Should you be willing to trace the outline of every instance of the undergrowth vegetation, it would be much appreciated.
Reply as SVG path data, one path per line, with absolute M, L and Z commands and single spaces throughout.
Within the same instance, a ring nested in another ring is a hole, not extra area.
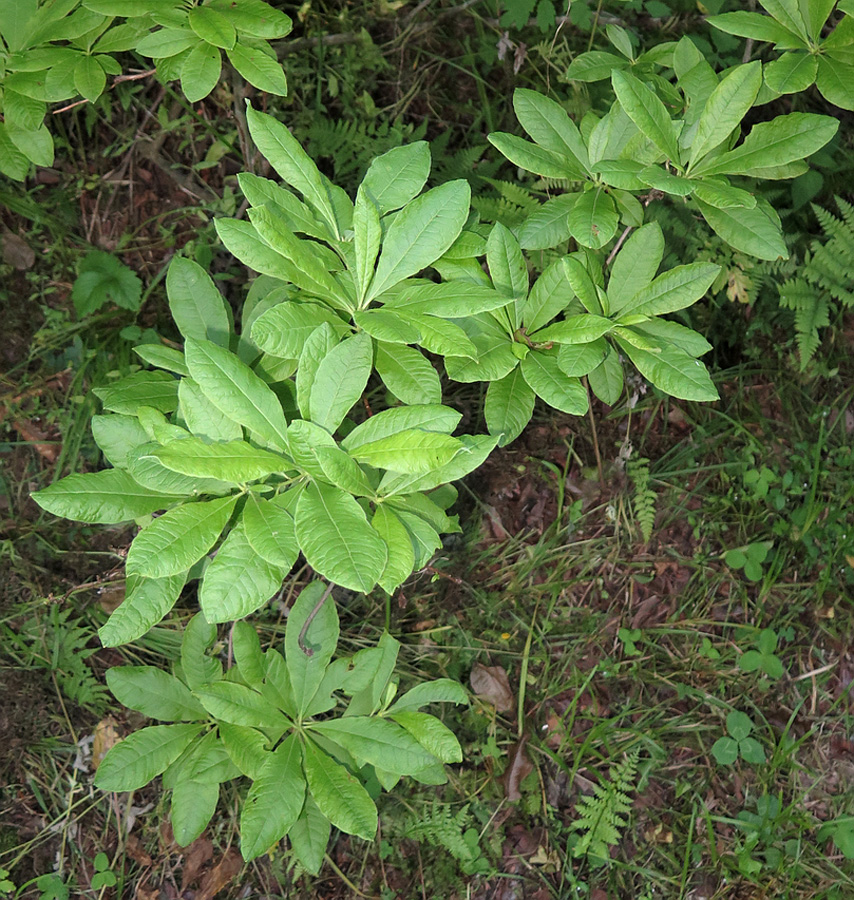
M 851 197 L 854 3 L 823 0 L 691 3 L 665 0 L 303 4 L 241 0 L 6 0 L 0 11 L 0 285 L 5 329 L 0 397 L 0 547 L 5 575 L 0 595 L 0 897 L 223 897 L 721 900 L 767 897 L 838 900 L 854 896 L 854 725 L 851 708 L 854 565 L 854 201 Z

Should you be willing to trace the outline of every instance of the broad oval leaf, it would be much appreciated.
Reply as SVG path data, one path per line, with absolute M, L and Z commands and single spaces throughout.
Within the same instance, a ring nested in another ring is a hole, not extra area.
M 367 334 L 362 333 L 350 337 L 331 349 L 318 365 L 310 391 L 309 406 L 311 420 L 331 433 L 337 430 L 347 413 L 362 396 L 373 368 L 373 342 Z
M 290 726 L 289 720 L 274 706 L 257 693 L 244 685 L 222 681 L 195 688 L 194 693 L 212 717 L 236 725 L 271 730 L 284 730 Z
M 595 188 L 581 194 L 571 208 L 568 215 L 568 225 L 570 233 L 581 245 L 595 249 L 601 248 L 613 238 L 619 223 L 619 217 L 612 198 L 600 188 Z
M 206 782 L 189 779 L 181 779 L 173 786 L 170 810 L 170 818 L 175 842 L 182 847 L 187 847 L 200 836 L 210 821 L 216 809 L 220 790 L 218 782 Z
M 698 262 L 676 267 L 661 274 L 645 287 L 641 288 L 621 310 L 621 317 L 630 314 L 653 316 L 676 311 L 688 307 L 703 297 L 720 272 L 720 266 L 716 264 Z
M 222 49 L 230 49 L 234 46 L 236 37 L 235 28 L 226 16 L 209 6 L 201 6 L 190 10 L 188 16 L 188 23 L 197 36 L 209 44 Z
M 219 49 L 205 42 L 199 42 L 188 54 L 181 69 L 181 88 L 188 101 L 194 103 L 208 96 L 217 84 L 221 75 L 222 65 L 221 55 Z
M 394 713 L 390 713 L 390 717 L 399 725 L 403 727 L 429 753 L 444 763 L 463 762 L 462 749 L 456 737 L 450 729 L 434 716 L 424 713 L 413 711 L 399 711 Z
M 128 553 L 126 568 L 129 574 L 137 574 L 152 578 L 161 578 L 186 571 L 209 551 L 222 532 L 236 504 L 237 497 L 227 497 L 214 500 L 187 504 L 166 513 L 140 532 L 134 540 Z
M 115 666 L 107 670 L 106 679 L 110 691 L 120 703 L 149 717 L 163 721 L 195 721 L 206 718 L 206 711 L 181 681 L 161 669 L 151 666 Z
M 499 446 L 505 446 L 517 438 L 528 423 L 533 413 L 535 398 L 534 392 L 527 384 L 518 365 L 512 372 L 497 381 L 490 382 L 487 390 L 484 410 L 487 426 L 491 434 L 499 436 Z
M 766 64 L 764 68 L 764 77 L 766 85 L 776 93 L 781 94 L 798 93 L 805 90 L 815 82 L 819 66 L 819 58 L 809 53 L 803 52 L 790 52 L 784 54 L 778 59 Z
M 129 575 L 126 582 L 126 591 L 124 600 L 111 614 L 108 620 L 98 631 L 99 638 L 105 647 L 112 647 L 131 642 L 143 636 L 171 610 L 178 598 L 186 582 L 188 572 L 182 572 L 176 575 L 155 579 L 134 575 Z
M 387 552 L 385 544 L 371 527 L 362 508 L 353 497 L 337 488 L 316 482 L 309 485 L 300 497 L 295 514 L 296 536 L 307 561 L 317 573 L 337 584 L 365 593 L 372 589 L 381 575 L 386 562 Z
M 293 516 L 276 502 L 260 498 L 250 493 L 243 510 L 242 521 L 246 537 L 253 550 L 263 559 L 272 565 L 290 570 L 299 554 L 299 548 L 296 540 Z
M 561 344 L 558 351 L 557 362 L 559 369 L 570 377 L 577 378 L 588 374 L 602 362 L 608 349 L 607 343 L 603 338 L 590 343 L 582 344 Z
M 390 408 L 375 414 L 352 430 L 341 442 L 341 446 L 355 456 L 353 452 L 359 447 L 411 429 L 417 429 L 424 432 L 434 432 L 450 434 L 460 422 L 462 414 L 452 408 L 435 404 L 424 404 Z
M 432 405 L 441 403 L 441 387 L 438 374 L 427 358 L 415 348 L 394 344 L 378 343 L 376 351 L 376 369 L 386 387 L 402 402 L 414 405 Z
M 237 484 L 258 480 L 274 473 L 280 473 L 291 467 L 283 457 L 253 446 L 244 441 L 206 443 L 195 437 L 187 437 L 167 443 L 152 453 L 166 468 L 189 476 L 200 477 L 210 477 Z
M 427 432 L 419 430 L 406 430 L 399 433 L 361 444 L 355 449 L 350 451 L 352 457 L 377 468 L 383 468 L 390 471 L 417 474 L 431 471 L 449 462 L 463 447 L 462 443 L 457 439 L 445 434 Z
M 259 348 L 275 356 L 290 359 L 299 359 L 304 346 L 310 335 L 324 322 L 329 324 L 335 333 L 342 337 L 348 329 L 341 319 L 330 310 L 320 304 L 295 301 L 286 301 L 271 308 L 258 317 L 252 325 L 251 336 Z
M 633 346 L 622 338 L 616 337 L 622 349 L 645 378 L 664 392 L 680 399 L 702 401 L 717 400 L 719 396 L 704 365 L 698 360 L 674 346 L 666 346 L 656 354 Z
M 428 178 L 431 166 L 431 156 L 429 146 L 426 141 L 419 141 L 405 146 L 393 148 L 372 161 L 361 185 L 377 205 L 382 215 L 404 206 L 420 193 Z
M 559 368 L 556 351 L 539 351 L 533 350 L 520 364 L 520 369 L 525 380 L 538 396 L 552 407 L 572 415 L 584 415 L 588 408 L 587 392 L 578 379 L 569 377 Z
M 230 319 L 228 307 L 222 295 L 204 269 L 192 260 L 176 256 L 172 261 L 167 272 L 166 285 L 170 311 L 183 337 L 199 340 L 208 340 L 223 347 L 228 347 L 230 340 Z

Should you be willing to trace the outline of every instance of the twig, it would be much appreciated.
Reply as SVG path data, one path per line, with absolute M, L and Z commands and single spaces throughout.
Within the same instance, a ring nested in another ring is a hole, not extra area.
M 115 77 L 112 83 L 114 85 L 125 82 L 139 80 L 150 76 L 156 73 L 156 69 L 150 69 L 139 73 L 128 75 L 120 75 Z
M 332 584 L 329 584 L 320 599 L 310 613 L 302 627 L 298 639 L 298 645 L 303 652 L 309 657 L 313 656 L 314 650 L 305 645 L 304 640 L 307 632 L 314 619 L 331 593 L 333 588 Z

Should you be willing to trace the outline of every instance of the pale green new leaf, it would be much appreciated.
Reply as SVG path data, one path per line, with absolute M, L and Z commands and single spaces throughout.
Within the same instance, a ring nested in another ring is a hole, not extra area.
M 613 87 L 622 108 L 644 135 L 670 160 L 676 164 L 679 160 L 679 153 L 674 126 L 663 103 L 649 87 L 629 72 L 614 70 L 611 75 Z
M 585 174 L 578 163 L 565 156 L 558 154 L 511 134 L 500 132 L 493 132 L 487 136 L 488 141 L 513 164 L 533 173 L 549 178 L 579 180 L 584 178 Z
M 221 534 L 234 508 L 238 497 L 226 497 L 204 502 L 190 503 L 169 511 L 154 521 L 139 533 L 134 540 L 128 553 L 126 566 L 128 573 L 138 574 L 151 578 L 160 578 L 184 572 L 208 552 Z
M 459 440 L 446 434 L 425 432 L 420 430 L 408 430 L 362 444 L 349 452 L 353 458 L 375 467 L 403 473 L 418 474 L 431 471 L 449 462 L 464 446 Z
M 289 467 L 288 462 L 282 457 L 239 440 L 221 443 L 205 443 L 201 439 L 189 436 L 178 440 L 174 440 L 151 452 L 166 468 L 189 476 L 200 477 L 210 477 L 238 484 L 258 480 L 274 473 L 280 473 Z
M 689 167 L 720 145 L 740 123 L 754 103 L 762 83 L 762 65 L 758 60 L 733 69 L 722 79 L 705 104 L 697 125 L 697 129 L 690 147 Z
M 554 101 L 535 91 L 524 89 L 518 89 L 514 92 L 513 105 L 519 122 L 532 139 L 543 148 L 569 158 L 577 162 L 582 179 L 589 166 L 587 149 L 577 127 L 569 117 L 564 108 Z
M 622 310 L 637 293 L 651 283 L 663 258 L 664 250 L 664 237 L 659 223 L 650 223 L 638 229 L 631 235 L 613 261 L 607 290 L 611 313 L 615 314 Z
M 178 758 L 201 731 L 204 726 L 195 724 L 149 726 L 137 731 L 111 748 L 98 767 L 94 784 L 102 790 L 119 792 L 135 790 L 146 785 Z
M 163 369 L 184 376 L 189 374 L 185 364 L 183 354 L 179 351 L 161 344 L 147 343 L 133 347 L 134 352 L 145 362 L 154 367 Z
M 93 388 L 93 392 L 101 401 L 105 409 L 121 414 L 136 415 L 140 406 L 150 406 L 164 413 L 173 412 L 177 407 L 178 381 L 166 372 L 154 371 L 140 371 L 125 377 L 111 385 Z
M 471 192 L 468 183 L 461 179 L 441 185 L 414 199 L 395 216 L 385 235 L 382 250 L 371 287 L 366 297 L 367 301 L 377 297 L 398 283 L 428 267 L 443 255 L 460 234 L 468 216 Z
M 426 705 L 436 702 L 450 702 L 456 704 L 469 704 L 468 694 L 460 683 L 451 679 L 443 678 L 417 685 L 398 698 L 388 710 L 389 715 L 407 711 L 416 711 Z
M 383 215 L 393 210 L 403 207 L 419 194 L 426 182 L 431 168 L 431 156 L 429 146 L 425 141 L 419 141 L 412 144 L 391 149 L 371 162 L 361 186 L 376 204 Z
M 347 492 L 360 496 L 369 496 L 374 492 L 365 474 L 358 464 L 339 447 L 332 436 L 320 426 L 306 420 L 295 420 L 289 427 L 289 441 L 295 464 L 304 472 L 313 478 L 328 482 Z
M 424 713 L 413 711 L 397 711 L 389 714 L 392 719 L 401 726 L 430 754 L 444 763 L 462 762 L 462 749 L 456 737 L 450 729 L 434 716 Z
M 362 396 L 373 368 L 373 342 L 366 333 L 354 335 L 331 349 L 318 365 L 311 388 L 309 402 L 310 420 L 331 432 L 337 430 L 347 413 Z
M 377 582 L 388 595 L 392 593 L 411 575 L 415 565 L 415 556 L 412 542 L 407 530 L 397 515 L 385 505 L 380 505 L 376 510 L 371 524 L 386 544 L 388 549 L 387 562 Z
M 238 173 L 238 181 L 243 194 L 253 207 L 268 205 L 287 222 L 292 231 L 323 239 L 328 238 L 328 231 L 317 219 L 313 212 L 290 191 L 280 186 L 273 181 L 247 172 Z
M 321 363 L 338 343 L 339 339 L 334 330 L 328 323 L 324 323 L 313 331 L 305 341 L 299 360 L 296 377 L 296 392 L 297 404 L 303 419 L 310 419 L 310 404 L 311 392 L 318 369 Z
M 227 348 L 230 341 L 230 319 L 227 305 L 222 295 L 206 272 L 195 262 L 185 258 L 175 256 L 172 261 L 167 272 L 166 285 L 170 311 L 180 332 L 184 337 L 199 340 L 207 340 Z
M 450 462 L 433 472 L 422 475 L 406 475 L 398 473 L 386 473 L 381 482 L 378 491 L 380 496 L 388 497 L 394 495 L 410 494 L 420 491 L 429 491 L 440 486 L 463 477 L 483 464 L 498 442 L 498 437 L 491 435 L 479 435 L 475 436 L 461 436 L 460 440 L 466 446 Z
M 248 793 L 242 809 L 240 822 L 241 854 L 247 862 L 263 854 L 286 835 L 300 815 L 305 798 L 306 784 L 302 769 L 302 746 L 298 735 L 292 733 L 267 758 Z
M 609 333 L 612 329 L 614 323 L 609 319 L 598 315 L 588 314 L 583 314 L 570 317 L 555 323 L 536 333 L 532 338 L 539 343 L 554 342 L 564 344 L 588 344 Z
M 517 438 L 528 423 L 533 413 L 535 398 L 534 391 L 528 386 L 518 365 L 513 371 L 500 380 L 491 382 L 487 389 L 484 412 L 487 426 L 491 434 L 499 436 L 499 446 L 505 446 Z
M 148 717 L 164 721 L 195 721 L 206 718 L 206 712 L 182 682 L 163 670 L 152 666 L 115 666 L 107 670 L 106 677 L 107 684 L 114 697 L 126 707 L 137 711 Z
M 157 579 L 146 578 L 130 574 L 127 579 L 125 596 L 122 602 L 111 614 L 108 620 L 98 631 L 99 638 L 105 647 L 112 647 L 131 642 L 143 636 L 171 610 L 177 600 L 186 581 L 187 572 L 182 572 L 176 575 Z
M 561 344 L 558 349 L 557 364 L 561 371 L 573 378 L 587 375 L 603 361 L 608 348 L 607 342 L 603 338 L 593 342 L 584 344 Z
M 425 432 L 435 432 L 449 434 L 456 428 L 462 416 L 457 410 L 437 404 L 425 404 L 391 408 L 378 413 L 367 419 L 350 432 L 341 442 L 341 446 L 354 456 L 358 455 L 353 451 L 362 446 L 413 429 Z
M 376 806 L 361 783 L 309 739 L 305 746 L 304 766 L 310 793 L 322 814 L 336 827 L 349 834 L 354 834 L 366 840 L 374 840 L 378 822 Z
M 40 491 L 34 492 L 31 496 L 41 507 L 52 514 L 76 521 L 103 524 L 115 524 L 133 520 L 166 508 L 181 498 L 176 495 L 155 493 L 141 486 L 125 471 L 113 469 L 89 474 L 76 474 L 68 476 Z
M 205 571 L 199 592 L 199 602 L 206 619 L 212 623 L 231 621 L 248 615 L 263 606 L 280 588 L 289 567 L 272 564 L 256 553 L 247 538 L 242 522 L 238 522 L 223 542 L 214 558 Z
M 371 527 L 362 508 L 353 497 L 337 488 L 320 483 L 311 483 L 298 500 L 295 514 L 296 536 L 307 561 L 317 573 L 337 584 L 366 593 L 375 585 L 385 566 L 387 551 L 385 544 Z
M 572 415 L 584 415 L 588 408 L 588 399 L 586 391 L 577 378 L 570 378 L 558 367 L 558 351 L 543 351 L 533 350 L 520 364 L 520 370 L 526 382 L 537 395 L 552 407 Z
M 191 375 L 209 401 L 233 421 L 250 429 L 263 443 L 282 449 L 287 449 L 287 425 L 280 402 L 271 389 L 247 366 L 227 350 L 207 341 L 198 341 L 188 338 L 185 347 L 186 359 Z
M 361 302 L 367 293 L 374 273 L 374 269 L 381 242 L 382 230 L 377 202 L 370 198 L 370 194 L 366 188 L 360 186 L 356 199 L 353 217 L 353 229 L 354 233 L 353 248 L 355 259 L 355 269 L 353 273 L 357 289 L 357 299 Z
M 243 439 L 243 430 L 241 425 L 229 418 L 217 407 L 209 401 L 198 385 L 192 378 L 181 378 L 178 391 L 179 405 L 179 414 L 192 434 L 210 442 L 224 442 Z

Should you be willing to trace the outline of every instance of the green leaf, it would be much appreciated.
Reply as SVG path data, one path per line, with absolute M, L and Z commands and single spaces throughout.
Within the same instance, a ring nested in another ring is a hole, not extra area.
M 312 732 L 316 732 L 330 739 L 347 750 L 360 766 L 367 764 L 400 775 L 412 775 L 436 762 L 411 735 L 400 726 L 387 719 L 364 716 L 349 716 L 311 724 Z
M 271 206 L 275 213 L 284 219 L 292 231 L 323 239 L 328 237 L 328 230 L 318 221 L 313 212 L 290 191 L 281 187 L 273 181 L 247 172 L 238 173 L 238 182 L 246 198 L 252 206 Z
M 362 396 L 373 368 L 373 342 L 366 333 L 354 335 L 331 349 L 318 365 L 311 388 L 309 401 L 310 419 L 330 432 L 337 430 L 347 413 Z
M 92 417 L 91 426 L 94 439 L 108 461 L 117 468 L 126 468 L 128 464 L 128 453 L 140 445 L 148 442 L 148 436 L 135 416 L 117 415 L 96 415 Z
M 339 764 L 309 739 L 306 743 L 304 765 L 310 794 L 320 811 L 333 825 L 346 833 L 356 835 L 366 840 L 374 840 L 378 823 L 376 807 L 364 787 Z
M 289 570 L 295 564 L 299 551 L 295 533 L 295 527 L 292 515 L 277 502 L 259 498 L 249 493 L 242 515 L 242 522 L 247 540 L 255 553 L 272 565 Z
M 217 628 L 205 619 L 204 614 L 200 612 L 191 617 L 185 628 L 181 643 L 181 668 L 183 676 L 192 691 L 222 679 L 222 665 L 219 660 L 207 654 L 217 639 Z
M 190 10 L 188 16 L 188 23 L 197 36 L 209 44 L 222 49 L 231 49 L 235 45 L 236 35 L 234 26 L 225 15 L 209 6 L 200 6 Z
M 284 715 L 258 693 L 243 685 L 223 680 L 194 689 L 194 693 L 212 717 L 234 725 L 273 730 L 285 730 L 291 725 Z
M 533 213 L 527 217 L 518 230 L 519 245 L 524 249 L 529 250 L 547 249 L 555 247 L 569 239 L 571 235 L 569 227 L 568 216 L 580 195 L 575 193 L 567 193 L 549 200 Z
M 173 676 L 162 670 L 152 666 L 116 666 L 107 670 L 106 677 L 107 684 L 114 697 L 125 706 L 149 717 L 163 721 L 194 721 L 206 718 L 205 710 L 195 699 L 185 685 Z
M 147 784 L 180 756 L 202 729 L 201 724 L 151 726 L 137 731 L 111 748 L 98 767 L 94 785 L 105 791 L 127 791 L 139 789 Z
M 228 307 L 222 295 L 206 272 L 196 263 L 183 257 L 175 256 L 169 266 L 166 282 L 170 311 L 180 332 L 184 337 L 199 340 L 207 340 L 226 348 L 229 346 L 231 329 Z
M 614 328 L 614 323 L 609 319 L 594 314 L 583 314 L 570 317 L 555 323 L 536 333 L 534 339 L 538 342 L 550 342 L 572 344 L 588 344 L 609 333 Z
M 569 378 L 558 366 L 558 351 L 541 351 L 533 350 L 520 364 L 520 370 L 526 382 L 537 395 L 552 407 L 572 415 L 584 415 L 588 408 L 588 397 L 585 389 L 577 378 Z
M 383 571 L 387 555 L 385 544 L 369 524 L 362 508 L 352 496 L 336 488 L 319 483 L 311 483 L 299 498 L 295 514 L 296 536 L 307 561 L 318 574 L 337 584 L 365 593 L 372 589 Z
M 765 65 L 764 72 L 765 82 L 770 89 L 779 94 L 799 93 L 805 90 L 815 82 L 818 71 L 819 63 L 818 57 L 805 52 L 789 52 L 783 54 L 780 58 Z
M 852 65 L 847 61 L 843 61 L 835 58 L 831 55 L 825 55 L 818 58 L 818 70 L 816 80 L 816 85 L 819 91 L 826 100 L 843 109 L 854 110 L 854 77 L 852 77 Z
M 136 45 L 134 49 L 143 56 L 159 59 L 173 57 L 199 44 L 198 38 L 190 28 L 174 28 L 170 27 L 160 29 L 144 36 Z
M 371 287 L 366 297 L 367 301 L 375 298 L 405 279 L 428 267 L 443 255 L 460 234 L 468 216 L 471 192 L 468 183 L 461 179 L 441 185 L 414 199 L 395 216 L 385 235 L 383 247 Z
M 208 43 L 200 42 L 192 48 L 184 61 L 181 71 L 181 88 L 188 101 L 194 103 L 208 96 L 219 81 L 222 67 L 221 55 L 218 48 Z
M 579 180 L 584 176 L 579 171 L 578 163 L 565 156 L 560 155 L 513 135 L 500 132 L 493 132 L 487 136 L 488 141 L 513 164 L 528 171 L 549 178 Z
M 703 364 L 675 346 L 665 346 L 657 354 L 635 347 L 617 335 L 617 340 L 621 348 L 645 378 L 664 392 L 680 399 L 702 401 L 710 401 L 717 400 L 719 395 L 711 380 L 708 372 Z
M 199 341 L 188 338 L 185 345 L 186 361 L 192 377 L 208 400 L 230 419 L 248 428 L 264 443 L 280 449 L 287 449 L 287 424 L 279 400 L 270 388 L 250 369 L 235 356 L 226 350 L 208 341 Z
M 9 130 L 4 123 L 0 123 L 0 171 L 12 180 L 23 181 L 29 172 L 31 163 L 28 157 L 20 151 L 12 141 L 9 135 Z
M 311 874 L 316 876 L 320 871 L 325 855 L 331 831 L 330 822 L 321 812 L 309 793 L 306 797 L 304 806 L 300 816 L 289 831 L 288 835 L 292 850 L 302 866 Z
M 738 743 L 730 737 L 725 736 L 718 739 L 712 746 L 711 751 L 716 760 L 720 765 L 729 766 L 733 764 L 738 758 Z
M 221 12 L 235 27 L 240 32 L 254 37 L 272 40 L 286 36 L 291 31 L 293 26 L 290 17 L 261 0 L 240 0 L 239 4 L 231 0 L 211 0 L 209 6 Z
M 351 431 L 340 444 L 354 456 L 358 456 L 353 451 L 362 446 L 408 430 L 417 429 L 424 432 L 435 432 L 449 434 L 456 428 L 462 416 L 457 410 L 436 404 L 425 404 L 392 408 L 373 415 Z
M 758 765 L 763 764 L 766 760 L 765 752 L 761 744 L 755 739 L 751 737 L 747 737 L 739 742 L 739 751 L 742 758 L 747 762 Z
M 511 232 L 499 222 L 493 226 L 487 244 L 487 262 L 491 279 L 496 290 L 507 297 L 523 300 L 527 297 L 529 284 L 528 270 L 518 242 Z
M 720 210 L 695 197 L 698 208 L 708 223 L 719 236 L 737 250 L 747 253 L 760 259 L 772 260 L 789 258 L 789 253 L 782 236 L 779 220 L 775 221 L 761 205 L 751 209 Z
M 177 407 L 177 396 L 178 382 L 170 375 L 164 372 L 152 371 L 140 371 L 125 377 L 111 385 L 93 388 L 93 392 L 101 401 L 105 409 L 128 415 L 135 415 L 141 406 L 150 406 L 164 413 L 173 412 Z
M 349 493 L 362 496 L 370 496 L 373 492 L 371 485 L 359 465 L 339 447 L 332 436 L 320 426 L 304 420 L 294 420 L 289 429 L 289 439 L 292 455 L 297 466 L 304 472 L 313 478 L 328 482 Z
M 643 82 L 630 73 L 615 69 L 611 74 L 613 87 L 622 108 L 639 129 L 664 155 L 668 159 L 675 163 L 679 162 L 679 153 L 674 126 L 664 105 L 654 92 Z
M 404 313 L 421 314 L 451 318 L 464 318 L 481 312 L 494 310 L 507 305 L 507 298 L 490 286 L 460 281 L 453 281 L 440 284 L 428 283 L 407 283 L 401 286 L 400 294 L 387 294 L 383 299 L 386 309 L 393 308 Z
M 532 287 L 528 298 L 522 307 L 521 315 L 526 333 L 531 334 L 545 326 L 571 302 L 574 295 L 561 260 L 556 260 L 541 274 Z
M 400 400 L 404 403 L 415 405 L 432 405 L 441 403 L 441 387 L 438 374 L 430 362 L 415 348 L 378 342 L 376 350 L 376 369 L 386 387 Z
M 361 310 L 354 313 L 353 320 L 357 327 L 365 331 L 378 340 L 390 343 L 410 344 L 419 342 L 422 334 L 412 318 L 408 318 L 393 310 L 377 309 Z
M 641 289 L 646 288 L 653 280 L 664 255 L 664 236 L 658 223 L 650 223 L 638 229 L 631 235 L 613 261 L 608 284 L 608 296 L 611 314 L 615 314 L 621 311 Z
M 756 198 L 747 191 L 736 188 L 717 180 L 715 181 L 700 181 L 695 184 L 694 196 L 700 200 L 718 209 L 754 209 L 757 204 Z
M 372 161 L 362 183 L 362 187 L 376 204 L 382 215 L 404 206 L 420 193 L 428 178 L 431 166 L 431 156 L 429 146 L 425 141 L 419 141 L 405 146 L 393 148 Z
M 587 149 L 577 127 L 562 106 L 550 99 L 534 91 L 518 88 L 514 93 L 513 100 L 514 109 L 521 125 L 534 141 L 541 147 L 577 162 L 578 179 L 584 178 L 589 168 Z
M 558 349 L 557 364 L 562 372 L 572 378 L 580 377 L 588 374 L 594 369 L 601 364 L 604 359 L 608 346 L 604 338 L 593 342 L 585 344 L 561 344 Z
M 232 630 L 232 643 L 235 661 L 241 676 L 251 687 L 258 688 L 262 684 L 266 674 L 266 663 L 264 654 L 261 649 L 258 633 L 250 624 L 244 621 L 239 621 L 234 623 Z
M 753 730 L 753 723 L 749 717 L 744 713 L 739 711 L 732 711 L 727 715 L 726 722 L 726 727 L 728 732 L 735 740 L 740 741 L 744 740 Z
M 636 315 L 654 316 L 676 311 L 688 307 L 703 297 L 720 272 L 720 266 L 716 264 L 699 262 L 680 266 L 663 273 L 637 292 L 621 309 L 621 316 Z
M 260 608 L 277 593 L 289 568 L 271 563 L 256 554 L 247 537 L 241 521 L 231 531 L 220 546 L 216 555 L 206 570 L 199 592 L 199 602 L 207 620 L 212 623 L 230 621 L 244 617 Z
M 432 524 L 421 517 L 401 509 L 396 509 L 395 514 L 400 520 L 409 535 L 415 555 L 415 568 L 420 569 L 428 564 L 437 550 L 442 547 L 442 540 L 439 534 Z
M 302 417 L 307 420 L 310 416 L 310 398 L 313 385 L 320 364 L 337 344 L 339 340 L 328 323 L 324 323 L 313 331 L 306 340 L 299 358 L 299 362 L 296 376 L 296 389 L 297 403 Z
M 385 592 L 391 594 L 411 575 L 415 566 L 415 556 L 412 542 L 409 533 L 397 515 L 385 505 L 377 506 L 371 525 L 387 545 L 388 553 L 386 564 L 378 581 Z
M 115 524 L 133 520 L 165 508 L 180 498 L 174 495 L 153 493 L 142 487 L 126 472 L 119 470 L 107 470 L 96 473 L 71 475 L 31 495 L 38 505 L 52 514 L 77 521 L 101 524 Z
M 491 434 L 500 435 L 499 446 L 505 446 L 517 438 L 528 423 L 533 413 L 535 394 L 526 382 L 518 366 L 509 374 L 497 381 L 491 381 L 487 389 L 484 411 L 487 426 Z
M 280 63 L 258 47 L 252 47 L 239 42 L 226 51 L 229 60 L 243 78 L 257 88 L 265 92 L 279 96 L 286 96 L 288 91 L 287 77 Z
M 237 484 L 258 480 L 274 473 L 280 473 L 290 466 L 283 457 L 255 447 L 244 441 L 235 441 L 208 444 L 197 437 L 188 437 L 170 442 L 152 453 L 167 469 L 191 476 L 200 477 L 210 477 Z
M 578 55 L 570 65 L 565 76 L 569 81 L 593 82 L 610 78 L 614 70 L 626 68 L 629 64 L 628 60 L 610 53 L 601 51 L 591 51 Z
M 340 238 L 335 212 L 330 198 L 316 166 L 286 127 L 269 115 L 258 112 L 249 106 L 247 110 L 247 119 L 252 137 L 261 152 L 284 181 L 303 194 L 305 199 L 320 215 L 330 228 L 334 237 Z
M 199 837 L 207 826 L 215 812 L 219 797 L 219 782 L 202 782 L 183 778 L 174 786 L 171 800 L 170 817 L 175 842 L 182 847 L 186 847 Z
M 690 148 L 689 167 L 720 145 L 741 122 L 755 101 L 762 83 L 762 65 L 758 60 L 745 65 L 737 66 L 725 76 L 711 94 L 704 107 Z
M 152 366 L 164 369 L 173 373 L 186 376 L 189 374 L 184 361 L 183 353 L 172 348 L 159 344 L 143 344 L 133 348 L 134 352 L 145 362 Z M 180 404 L 180 382 L 179 384 L 179 406 Z
M 74 85 L 81 96 L 90 101 L 96 100 L 103 92 L 106 86 L 106 73 L 95 57 L 83 56 L 78 61 L 74 70 Z
M 732 34 L 756 40 L 772 42 L 785 48 L 800 47 L 805 47 L 806 43 L 797 33 L 769 16 L 754 12 L 738 11 L 708 17 L 707 22 L 722 31 Z
M 340 318 L 330 310 L 320 304 L 294 301 L 288 301 L 278 304 L 260 315 L 252 325 L 251 332 L 252 339 L 259 348 L 275 356 L 288 359 L 299 359 L 303 348 L 310 335 L 326 321 L 340 337 L 346 333 L 346 327 Z
M 183 572 L 176 575 L 158 579 L 153 579 L 132 575 L 127 577 L 125 597 L 122 602 L 110 615 L 109 619 L 98 631 L 99 638 L 105 647 L 112 647 L 131 642 L 143 636 L 169 612 L 177 600 L 186 582 L 187 572 Z
M 316 694 L 337 646 L 339 635 L 339 621 L 335 603 L 326 585 L 316 580 L 302 590 L 289 613 L 285 636 L 285 655 L 292 694 L 298 714 L 302 718 Z M 310 617 L 324 595 L 325 599 L 303 632 Z
M 462 749 L 455 735 L 442 722 L 432 715 L 413 711 L 400 711 L 395 713 L 390 713 L 390 717 L 399 725 L 403 727 L 429 753 L 444 763 L 463 762 Z
M 658 345 L 673 344 L 694 357 L 701 356 L 713 348 L 710 343 L 700 334 L 675 322 L 657 318 L 632 327 L 633 330 L 649 338 Z
M 10 51 L 24 49 L 32 29 L 32 21 L 37 12 L 37 0 L 11 0 L 0 6 L 0 31 L 7 46 Z
M 128 553 L 127 572 L 153 578 L 161 578 L 186 571 L 209 551 L 219 537 L 235 506 L 237 498 L 233 496 L 204 502 L 190 503 L 172 510 L 155 520 L 138 534 L 134 540 Z
M 600 188 L 595 188 L 581 194 L 573 205 L 568 215 L 568 225 L 570 233 L 581 245 L 595 249 L 601 248 L 613 238 L 619 223 L 619 217 L 612 198 Z
M 725 174 L 749 174 L 754 167 L 763 168 L 786 165 L 811 155 L 829 142 L 838 129 L 838 122 L 830 117 L 808 113 L 791 113 L 756 125 L 740 146 L 696 167 L 694 175 Z
M 369 442 L 363 443 L 349 452 L 352 457 L 377 468 L 383 468 L 392 471 L 416 474 L 428 472 L 449 462 L 463 447 L 460 441 L 446 434 L 425 432 L 420 430 L 407 430 Z
M 248 793 L 242 809 L 240 822 L 241 852 L 247 862 L 263 854 L 286 835 L 299 817 L 305 799 L 306 783 L 302 770 L 302 746 L 298 735 L 292 733 L 272 753 L 268 754 L 264 764 Z
M 186 377 L 181 379 L 178 391 L 180 416 L 192 434 L 211 442 L 224 442 L 243 439 L 243 429 L 238 423 L 229 418 L 217 407 L 211 403 L 193 379 Z
M 468 694 L 461 684 L 451 679 L 442 678 L 417 685 L 398 698 L 388 710 L 389 715 L 407 711 L 416 711 L 426 705 L 436 702 L 449 702 L 457 704 L 469 704 Z
M 588 379 L 591 390 L 605 404 L 612 406 L 618 401 L 623 389 L 623 370 L 618 355 L 614 349 L 609 346 L 605 357 L 599 365 L 588 373 Z
M 357 295 L 360 302 L 365 297 L 374 273 L 374 268 L 381 243 L 382 231 L 378 206 L 365 188 L 359 187 L 354 210 L 353 223 L 354 236 L 353 249 L 355 260 L 355 268 L 353 272 L 357 288 Z

